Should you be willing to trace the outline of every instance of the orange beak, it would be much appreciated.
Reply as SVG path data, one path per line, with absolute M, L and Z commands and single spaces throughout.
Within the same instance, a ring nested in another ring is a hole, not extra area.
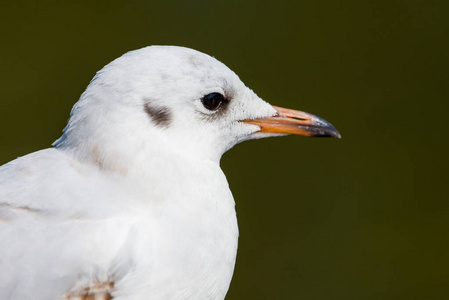
M 341 138 L 340 133 L 328 122 L 323 119 L 311 114 L 299 111 L 273 106 L 277 113 L 275 116 L 266 118 L 248 120 L 243 120 L 243 122 L 259 126 L 260 130 L 257 132 L 292 134 L 300 135 L 310 137 L 332 137 Z

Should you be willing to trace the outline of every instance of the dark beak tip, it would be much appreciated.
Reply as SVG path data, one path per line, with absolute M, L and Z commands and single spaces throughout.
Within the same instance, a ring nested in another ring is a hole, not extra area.
M 338 131 L 332 124 L 321 118 L 317 117 L 318 121 L 317 131 L 315 137 L 328 137 L 341 139 L 341 135 Z
M 341 139 L 341 135 L 337 130 L 335 133 L 330 136 L 331 137 L 339 139 Z
M 329 137 L 341 139 L 341 135 L 333 126 L 330 128 L 329 129 L 327 137 Z
M 336 131 L 331 131 L 319 132 L 314 135 L 311 136 L 313 137 L 317 137 L 332 138 L 336 138 L 341 139 L 341 135 L 338 131 L 334 130 Z

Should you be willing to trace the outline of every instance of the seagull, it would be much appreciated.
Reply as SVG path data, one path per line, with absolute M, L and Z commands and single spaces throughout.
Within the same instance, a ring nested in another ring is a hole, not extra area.
M 245 86 L 236 74 L 215 58 L 188 48 L 172 46 L 150 46 L 127 53 L 107 65 L 97 73 L 73 108 L 62 136 L 49 148 L 20 157 L 0 167 L 0 299 L 133 300 L 178 300 L 182 299 L 215 300 L 224 299 L 232 278 L 237 252 L 238 230 L 234 199 L 219 164 L 222 155 L 236 144 L 247 140 L 292 134 L 314 137 L 340 137 L 338 131 L 328 122 L 311 114 L 270 105 Z

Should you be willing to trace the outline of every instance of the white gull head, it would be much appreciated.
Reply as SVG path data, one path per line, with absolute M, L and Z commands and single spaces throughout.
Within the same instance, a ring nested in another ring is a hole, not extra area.
M 94 160 L 105 168 L 118 169 L 133 167 L 133 162 L 141 166 L 145 156 L 153 151 L 172 153 L 194 159 L 212 160 L 218 162 L 223 153 L 238 143 L 249 139 L 294 133 L 306 135 L 302 132 L 290 132 L 299 130 L 298 124 L 288 124 L 288 130 L 271 129 L 263 130 L 263 124 L 241 121 L 265 119 L 274 122 L 268 118 L 280 116 L 280 110 L 272 106 L 257 96 L 251 89 L 247 88 L 235 73 L 222 63 L 210 56 L 188 48 L 169 46 L 152 46 L 129 52 L 109 64 L 99 71 L 72 110 L 69 122 L 61 138 L 54 143 L 55 147 L 71 151 L 79 158 L 85 160 Z M 318 127 L 326 130 L 314 135 L 328 136 L 333 130 L 327 122 L 312 115 L 306 115 L 318 119 Z M 281 116 L 283 120 L 295 120 L 286 114 Z
M 67 148 L 84 159 L 94 158 L 115 169 L 114 164 L 129 164 L 153 151 L 171 152 L 191 158 L 219 160 L 222 154 L 237 143 L 257 136 L 252 134 L 259 130 L 258 126 L 242 123 L 241 120 L 275 116 L 276 110 L 244 85 L 236 74 L 223 64 L 212 57 L 188 48 L 169 46 L 153 46 L 129 52 L 115 60 L 98 72 L 72 111 L 70 119 L 62 137 L 54 145 L 58 148 Z

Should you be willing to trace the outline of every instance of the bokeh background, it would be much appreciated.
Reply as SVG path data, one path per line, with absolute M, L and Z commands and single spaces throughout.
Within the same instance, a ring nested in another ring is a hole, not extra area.
M 446 299 L 449 294 L 449 274 L 448 133 L 449 2 L 433 0 L 347 1 L 312 0 L 240 1 L 5 1 L 1 3 L 0 34 L 0 160 L 2 164 L 21 155 L 47 147 L 60 135 L 72 107 L 97 70 L 126 51 L 154 44 L 183 45 L 213 55 L 233 69 L 249 87 L 270 103 L 314 113 L 330 121 L 342 133 L 343 139 L 311 139 L 295 136 L 254 141 L 241 144 L 225 155 L 221 162 L 235 196 L 241 234 L 236 269 L 227 299 Z

